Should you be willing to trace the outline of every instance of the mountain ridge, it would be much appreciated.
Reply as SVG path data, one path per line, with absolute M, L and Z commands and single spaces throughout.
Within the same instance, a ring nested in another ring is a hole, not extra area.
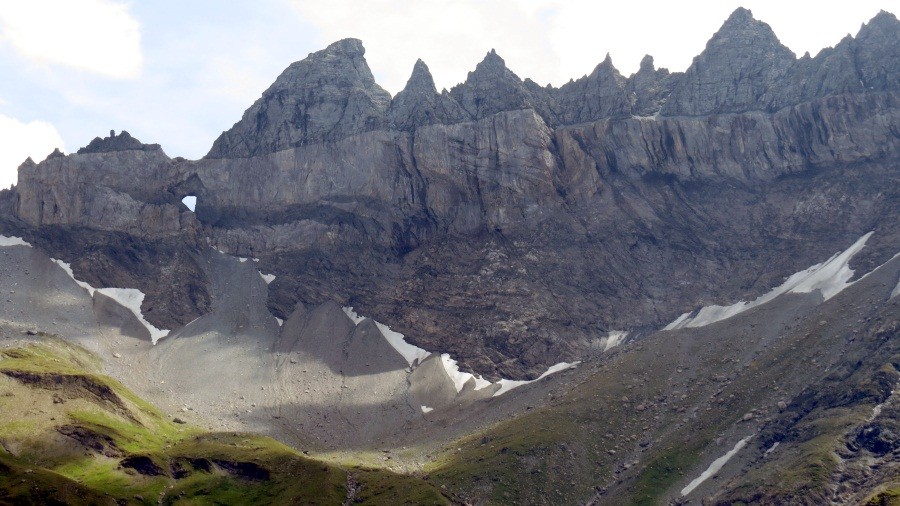
M 286 91 L 280 87 L 270 88 L 237 124 L 218 138 L 207 157 L 219 158 L 261 153 L 323 140 L 331 141 L 373 129 L 410 129 L 435 123 L 448 124 L 481 119 L 494 113 L 526 108 L 536 109 L 548 125 L 555 127 L 633 115 L 690 116 L 756 111 L 772 112 L 810 100 L 844 92 L 899 90 L 900 51 L 896 36 L 900 23 L 894 15 L 883 10 L 860 28 L 856 37 L 845 38 L 833 48 L 825 48 L 814 58 L 796 58 L 793 52 L 781 44 L 769 25 L 754 18 L 749 10 L 740 7 L 733 12 L 685 72 L 655 72 L 642 61 L 641 70 L 627 78 L 621 76 L 608 56 L 592 73 L 558 87 L 541 87 L 529 79 L 523 80 L 507 67 L 503 58 L 492 49 L 462 83 L 453 86 L 447 96 L 431 99 L 415 120 L 403 117 L 404 101 L 388 95 L 389 107 L 383 108 L 384 90 L 377 85 L 364 59 L 364 50 L 359 39 L 343 39 L 293 65 L 288 69 L 308 68 L 313 83 L 319 74 L 361 76 L 345 97 L 346 107 L 336 95 L 329 99 L 330 106 L 350 113 L 351 127 L 344 118 L 327 135 L 303 130 L 277 134 L 274 146 L 270 140 L 255 148 L 251 137 L 262 133 L 250 112 L 259 106 L 267 110 L 270 99 L 279 105 Z M 835 55 L 853 46 L 847 57 L 853 63 L 833 73 Z M 364 107 L 357 105 L 354 93 L 383 97 Z M 299 125 L 318 121 L 299 109 Z M 230 150 L 226 147 L 236 142 L 252 144 Z M 419 63 L 414 66 L 411 79 L 423 71 Z M 295 72 L 294 82 L 302 82 L 302 77 Z M 301 83 L 297 97 L 305 93 Z

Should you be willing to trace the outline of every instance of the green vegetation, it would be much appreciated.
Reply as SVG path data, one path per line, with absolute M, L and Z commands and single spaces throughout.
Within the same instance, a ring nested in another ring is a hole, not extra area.
M 865 502 L 865 506 L 900 506 L 900 483 L 893 483 L 884 490 L 875 494 Z
M 56 339 L 46 339 L 40 344 L 0 351 L 0 503 L 33 504 L 287 504 L 342 504 L 348 497 L 348 484 L 355 502 L 367 504 L 444 504 L 448 502 L 433 485 L 421 479 L 368 468 L 347 469 L 308 458 L 269 438 L 250 434 L 212 433 L 167 419 L 161 412 L 132 393 L 120 383 L 99 373 L 100 361 L 85 350 Z
M 667 449 L 661 452 L 651 460 L 637 479 L 634 486 L 633 496 L 635 505 L 653 505 L 658 503 L 659 497 L 675 484 L 683 476 L 699 464 L 699 455 L 707 441 L 693 444 L 688 447 L 675 447 Z

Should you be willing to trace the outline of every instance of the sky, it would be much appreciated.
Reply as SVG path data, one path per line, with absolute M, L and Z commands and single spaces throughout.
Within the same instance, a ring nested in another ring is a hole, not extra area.
M 393 94 L 402 89 L 418 57 L 430 66 L 439 90 L 461 82 L 490 49 L 495 49 L 518 76 L 557 86 L 589 73 L 609 52 L 617 68 L 626 76 L 636 71 L 642 56 L 652 54 L 657 66 L 683 72 L 731 12 L 740 5 L 752 10 L 755 17 L 770 24 L 782 42 L 799 56 L 808 51 L 813 55 L 852 34 L 882 9 L 900 14 L 900 0 L 858 0 L 825 4 L 796 0 L 612 0 L 153 0 L 0 0 L 0 107 L 0 188 L 7 188 L 16 180 L 16 167 L 29 156 L 39 163 L 55 148 L 72 153 L 95 137 L 124 129 L 145 143 L 160 143 L 168 155 L 201 158 L 219 134 L 232 126 L 286 66 L 344 37 L 363 39 L 369 64 L 379 84 Z

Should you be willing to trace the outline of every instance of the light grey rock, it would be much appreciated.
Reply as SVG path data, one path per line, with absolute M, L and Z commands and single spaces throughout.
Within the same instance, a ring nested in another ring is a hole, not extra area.
M 451 124 L 461 122 L 470 118 L 469 114 L 445 91 L 439 94 L 436 89 L 432 76 L 427 66 L 422 60 L 418 60 L 415 65 L 412 74 L 405 87 L 393 100 L 388 114 L 391 127 L 404 131 L 411 131 L 418 127 L 433 124 Z
M 215 142 L 207 157 L 212 158 L 246 157 L 273 152 L 300 145 L 340 139 L 359 133 L 387 127 L 386 113 L 391 101 L 390 94 L 377 85 L 365 60 L 362 42 L 356 39 L 344 39 L 289 66 L 231 129 L 223 133 Z
M 695 58 L 692 64 L 677 82 L 671 95 L 662 109 L 662 114 L 669 116 L 688 115 L 693 116 L 767 109 L 761 100 L 767 90 L 779 85 L 795 61 L 795 55 L 779 41 L 768 24 L 754 19 L 749 9 L 737 8 L 707 44 L 703 52 Z
M 652 116 L 658 113 L 670 94 L 677 79 L 681 77 L 680 73 L 672 74 L 665 68 L 655 69 L 653 56 L 647 55 L 642 60 L 638 71 L 627 79 L 626 89 L 633 103 L 632 114 L 636 116 Z
M 559 123 L 564 124 L 573 124 L 589 122 L 604 118 L 617 117 L 625 117 L 631 115 L 632 105 L 626 90 L 626 80 L 613 65 L 610 55 L 608 53 L 606 58 L 595 68 L 591 74 L 570 82 L 560 88 L 556 94 Z

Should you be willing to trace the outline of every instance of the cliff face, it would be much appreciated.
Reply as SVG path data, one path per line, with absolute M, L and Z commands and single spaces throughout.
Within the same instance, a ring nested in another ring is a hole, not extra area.
M 284 320 L 298 302 L 318 304 L 331 299 L 391 325 L 424 348 L 449 352 L 482 373 L 510 377 L 534 376 L 549 363 L 587 354 L 608 331 L 653 329 L 702 304 L 732 302 L 764 292 L 788 275 L 823 260 L 872 229 L 877 232 L 857 262 L 868 268 L 900 251 L 900 231 L 897 227 L 900 147 L 900 67 L 897 63 L 900 23 L 889 13 L 878 14 L 859 34 L 812 58 L 794 59 L 766 25 L 739 8 L 684 74 L 655 69 L 649 56 L 635 75 L 623 78 L 607 58 L 591 74 L 557 89 L 520 80 L 493 51 L 451 92 L 438 93 L 425 63 L 418 62 L 405 89 L 392 99 L 373 80 L 358 40 L 341 41 L 290 66 L 201 161 L 171 160 L 155 146 L 114 138 L 98 139 L 78 154 L 22 165 L 15 190 L 0 195 L 0 205 L 16 210 L 0 224 L 73 263 L 77 277 L 144 289 L 149 322 L 174 329 L 208 309 L 209 298 L 193 252 L 212 246 L 234 255 L 258 257 L 260 269 L 278 276 L 269 287 L 269 309 Z M 195 215 L 179 203 L 186 194 L 199 197 Z

